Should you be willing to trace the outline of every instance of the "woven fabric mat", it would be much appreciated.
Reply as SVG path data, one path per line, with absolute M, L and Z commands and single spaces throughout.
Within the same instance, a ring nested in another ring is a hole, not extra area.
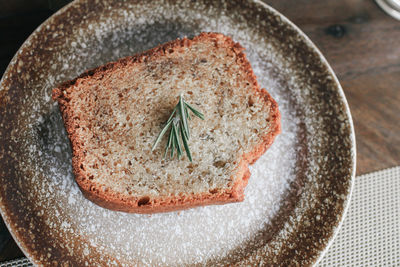
M 337 266 L 400 266 L 400 166 L 360 176 L 356 178 L 352 197 L 347 215 L 340 230 L 334 241 L 320 262 L 316 267 Z M 8 267 L 15 266 L 20 267 L 33 266 L 26 257 L 18 260 L 0 263 L 0 267 Z
M 357 177 L 356 177 L 352 196 L 349 209 L 337 236 L 317 267 L 334 266 L 400 266 L 400 166 L 393 168 L 375 172 Z

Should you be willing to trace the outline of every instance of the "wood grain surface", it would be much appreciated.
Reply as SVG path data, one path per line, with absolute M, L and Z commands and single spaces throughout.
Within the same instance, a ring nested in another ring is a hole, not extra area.
M 351 109 L 356 133 L 357 149 L 357 175 L 400 165 L 400 22 L 388 16 L 371 0 L 338 0 L 334 1 L 324 0 L 264 0 L 270 5 L 286 16 L 304 31 L 319 48 L 333 68 L 340 80 Z M 37 5 L 32 2 L 29 8 L 20 1 L 20 5 L 13 4 L 8 14 L 3 8 L 0 14 L 0 77 L 4 71 L 12 57 L 23 42 L 35 28 L 54 12 L 41 1 L 37 0 Z M 13 259 L 23 255 L 8 233 L 0 218 L 0 261 Z

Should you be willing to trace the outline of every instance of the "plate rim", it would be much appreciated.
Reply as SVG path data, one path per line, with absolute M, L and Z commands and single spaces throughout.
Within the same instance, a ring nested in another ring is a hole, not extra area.
M 356 142 L 354 125 L 348 102 L 343 89 L 333 69 L 320 50 L 304 32 L 284 15 L 275 9 L 261 0 L 247 0 L 245 2 L 257 4 L 263 8 L 263 12 L 270 12 L 281 19 L 286 24 L 296 31 L 296 32 L 303 40 L 305 44 L 315 52 L 317 53 L 320 63 L 327 67 L 327 71 L 332 77 L 339 95 L 338 100 L 342 102 L 344 106 L 344 112 L 347 117 L 349 128 L 350 148 L 352 157 L 351 158 L 352 168 L 349 180 L 349 190 L 343 202 L 343 213 L 336 215 L 341 217 L 338 224 L 333 226 L 333 234 L 330 236 L 325 248 L 319 251 L 319 255 L 314 262 L 312 266 L 316 266 L 320 262 L 327 251 L 332 244 L 340 229 L 346 216 L 350 205 L 351 197 L 353 192 L 356 172 L 356 159 L 357 155 L 356 150 Z M 74 0 L 61 8 L 40 24 L 29 36 L 18 49 L 7 66 L 0 80 L 0 93 L 5 90 L 3 84 L 7 77 L 10 70 L 17 60 L 18 56 L 23 49 L 30 44 L 35 35 L 44 27 L 49 24 L 53 20 L 72 6 L 87 2 L 89 0 Z M 4 200 L 0 199 L 0 214 L 2 217 L 5 224 L 14 240 L 21 250 L 30 261 L 36 265 L 40 265 L 41 263 L 18 237 L 15 230 L 11 224 L 11 221 L 2 204 Z
M 334 231 L 329 240 L 325 248 L 321 251 L 319 256 L 313 265 L 313 266 L 317 266 L 324 256 L 332 244 L 342 226 L 350 205 L 351 198 L 353 193 L 355 176 L 356 174 L 357 155 L 355 134 L 354 125 L 349 105 L 343 89 L 336 74 L 331 66 L 325 57 L 320 50 L 308 36 L 295 24 L 284 15 L 272 7 L 265 3 L 261 0 L 249 0 L 257 3 L 279 16 L 283 20 L 297 31 L 305 41 L 307 45 L 311 47 L 318 55 L 322 63 L 328 68 L 328 72 L 332 75 L 337 88 L 340 95 L 340 99 L 342 100 L 345 107 L 345 111 L 349 121 L 350 131 L 350 136 L 352 147 L 352 154 L 353 168 L 351 173 L 350 186 L 349 193 L 344 201 L 344 207 L 338 226 L 334 227 Z
M 17 60 L 18 56 L 23 49 L 30 44 L 31 41 L 38 32 L 52 20 L 71 6 L 82 0 L 73 0 L 73 1 L 64 6 L 58 10 L 40 24 L 28 37 L 22 44 L 18 49 L 8 64 L 0 80 L 0 93 L 6 89 L 3 84 L 7 77 L 10 70 Z M 4 209 L 3 211 L 3 201 L 0 197 L 0 214 L 8 230 L 14 241 L 18 246 L 23 253 L 34 265 L 39 266 L 41 263 L 33 256 L 29 250 L 18 237 L 14 229 L 11 224 L 10 219 L 8 215 Z

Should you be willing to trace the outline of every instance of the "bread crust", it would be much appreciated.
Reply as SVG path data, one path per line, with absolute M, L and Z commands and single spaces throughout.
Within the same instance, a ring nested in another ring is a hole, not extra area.
M 112 210 L 136 213 L 149 213 L 166 212 L 191 208 L 192 207 L 243 201 L 244 197 L 244 190 L 250 177 L 249 164 L 253 164 L 271 145 L 277 135 L 281 132 L 280 115 L 277 103 L 265 89 L 261 89 L 258 83 L 248 60 L 243 52 L 244 48 L 239 44 L 234 42 L 231 38 L 219 33 L 202 33 L 191 40 L 186 38 L 180 39 L 166 43 L 139 54 L 121 59 L 115 62 L 109 63 L 91 70 L 87 71 L 78 77 L 70 81 L 65 82 L 53 90 L 53 99 L 58 101 L 59 106 L 72 147 L 73 156 L 72 159 L 73 170 L 77 184 L 86 198 L 101 206 Z M 100 190 L 85 177 L 85 171 L 80 166 L 84 156 L 83 152 L 80 148 L 79 138 L 75 133 L 76 124 L 74 123 L 71 111 L 68 105 L 69 100 L 67 95 L 63 93 L 65 89 L 77 83 L 81 78 L 91 77 L 95 78 L 115 69 L 120 68 L 127 64 L 139 64 L 162 56 L 168 53 L 169 49 L 174 49 L 180 47 L 189 47 L 194 42 L 202 41 L 203 40 L 213 40 L 216 45 L 222 42 L 233 50 L 237 58 L 237 62 L 248 77 L 252 84 L 252 91 L 265 101 L 266 105 L 270 105 L 270 115 L 269 119 L 271 127 L 266 134 L 262 136 L 258 145 L 254 147 L 252 151 L 241 156 L 237 168 L 236 176 L 230 177 L 234 184 L 229 190 L 198 194 L 186 195 L 182 194 L 177 196 L 157 198 L 147 202 L 146 199 L 134 197 L 127 197 L 111 190 L 104 191 Z

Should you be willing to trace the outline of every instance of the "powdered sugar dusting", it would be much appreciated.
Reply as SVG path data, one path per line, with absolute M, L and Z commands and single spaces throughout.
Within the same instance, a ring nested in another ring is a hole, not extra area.
M 73 179 L 70 164 L 70 150 L 66 147 L 67 139 L 59 113 L 55 112 L 46 125 L 48 133 L 49 144 L 45 146 L 46 154 L 46 161 L 50 167 L 49 172 L 51 179 L 49 185 L 51 191 L 55 192 L 55 198 L 66 203 L 60 207 L 64 216 L 61 226 L 62 231 L 78 231 L 77 235 L 81 236 L 90 241 L 92 246 L 105 248 L 108 254 L 118 250 L 122 259 L 143 259 L 143 264 L 156 265 L 167 265 L 200 263 L 208 260 L 222 257 L 251 239 L 253 235 L 264 228 L 280 207 L 283 195 L 288 189 L 288 183 L 295 178 L 297 120 L 285 95 L 280 95 L 280 83 L 267 72 L 263 70 L 263 61 L 254 53 L 250 50 L 249 57 L 260 82 L 273 96 L 277 98 L 282 116 L 282 133 L 265 155 L 261 157 L 251 169 L 252 175 L 245 192 L 246 198 L 244 202 L 219 206 L 202 207 L 186 211 L 152 215 L 153 216 L 120 213 L 111 211 L 98 207 L 83 197 Z M 53 212 L 49 206 L 48 213 Z M 63 149 L 62 156 L 59 152 Z M 274 51 L 268 51 L 269 55 Z
M 97 251 L 101 258 L 99 262 L 109 265 L 140 265 L 159 266 L 203 264 L 207 262 L 220 262 L 223 258 L 236 253 L 246 255 L 245 249 L 259 234 L 271 225 L 282 208 L 289 202 L 287 196 L 301 175 L 309 177 L 309 185 L 300 185 L 295 193 L 300 194 L 304 188 L 313 186 L 320 177 L 316 175 L 332 158 L 332 154 L 323 158 L 318 156 L 318 147 L 327 134 L 322 126 L 326 118 L 318 116 L 318 107 L 305 109 L 301 107 L 316 90 L 310 80 L 304 79 L 294 63 L 295 58 L 282 53 L 282 41 L 265 32 L 266 20 L 258 20 L 257 28 L 240 12 L 230 13 L 229 2 L 221 1 L 218 7 L 198 1 L 192 3 L 186 2 L 175 5 L 150 0 L 147 4 L 118 3 L 112 8 L 104 8 L 102 17 L 93 11 L 90 16 L 80 19 L 78 25 L 72 27 L 63 41 L 47 48 L 51 53 L 46 63 L 38 65 L 38 82 L 29 81 L 33 88 L 22 101 L 29 115 L 20 117 L 22 122 L 30 127 L 24 132 L 12 132 L 11 137 L 19 141 L 25 152 L 20 155 L 18 170 L 31 175 L 17 177 L 29 189 L 23 200 L 27 203 L 35 202 L 40 211 L 25 210 L 25 221 L 35 226 L 31 217 L 39 218 L 42 228 L 54 229 L 61 240 L 66 240 L 60 246 L 71 255 L 76 251 L 82 251 L 87 265 L 95 265 L 91 256 L 91 251 Z M 73 178 L 71 163 L 71 149 L 58 108 L 50 97 L 52 88 L 59 82 L 73 78 L 85 70 L 183 36 L 192 36 L 202 31 L 217 31 L 230 36 L 246 48 L 246 53 L 261 86 L 266 89 L 278 103 L 282 118 L 282 131 L 268 151 L 250 168 L 252 174 L 245 192 L 246 198 L 242 203 L 202 207 L 179 212 L 150 215 L 126 214 L 101 208 L 84 198 Z M 281 237 L 292 231 L 301 218 L 301 210 L 307 208 L 308 196 L 302 198 L 294 216 L 287 221 L 277 234 Z M 59 23 L 55 34 L 47 35 L 53 38 L 61 38 L 66 31 Z M 337 192 L 326 198 L 327 204 L 335 202 Z M 340 121 L 347 125 L 347 116 L 339 117 Z M 8 152 L 12 157 L 16 157 L 11 146 Z M 338 130 L 345 136 L 347 128 Z M 279 245 L 271 244 L 271 248 L 279 249 Z M 96 19 L 90 19 L 95 13 Z M 306 146 L 304 136 L 308 138 Z M 261 8 L 258 4 L 253 9 Z
M 67 141 L 59 115 L 56 111 L 49 120 L 54 123 L 46 124 L 51 142 L 47 147 L 46 161 L 52 166 L 49 171 L 51 179 L 49 185 L 57 196 L 55 198 L 66 203 L 60 207 L 64 216 L 61 226 L 62 231 L 78 231 L 77 235 L 81 236 L 90 241 L 92 246 L 105 247 L 108 253 L 119 251 L 119 257 L 132 260 L 143 259 L 143 264 L 158 265 L 193 264 L 225 256 L 245 242 L 251 240 L 253 235 L 264 228 L 280 207 L 283 195 L 288 189 L 288 183 L 295 178 L 297 119 L 286 95 L 282 94 L 279 79 L 284 77 L 272 77 L 268 70 L 265 56 L 271 57 L 277 53 L 272 47 L 264 52 L 264 59 L 258 53 L 263 48 L 250 46 L 250 37 L 245 32 L 234 28 L 227 17 L 219 18 L 226 21 L 221 27 L 205 29 L 222 32 L 230 35 L 248 49 L 248 56 L 261 85 L 265 88 L 277 99 L 282 116 L 282 133 L 265 155 L 261 157 L 251 169 L 252 175 L 245 192 L 246 198 L 244 202 L 220 206 L 203 207 L 190 210 L 149 216 L 114 212 L 98 207 L 83 197 L 73 179 L 70 166 L 70 152 L 65 145 Z M 109 45 L 118 49 L 108 49 L 103 46 L 90 50 L 80 46 L 78 55 L 87 58 L 95 58 L 94 51 L 101 55 L 96 61 L 105 61 L 120 57 L 140 48 L 121 45 L 131 42 L 135 28 L 123 32 L 113 31 L 114 27 L 102 22 L 95 30 L 99 43 L 112 32 Z M 168 36 L 151 36 L 152 46 L 175 38 L 176 34 L 180 36 L 188 34 L 177 28 Z M 145 40 L 147 36 L 139 34 L 135 37 L 148 46 Z M 71 43 L 74 49 L 84 42 L 78 40 Z M 86 66 L 79 66 L 81 71 L 87 68 L 88 60 L 82 62 Z M 93 66 L 99 62 L 88 63 Z M 64 154 L 60 155 L 61 147 Z

